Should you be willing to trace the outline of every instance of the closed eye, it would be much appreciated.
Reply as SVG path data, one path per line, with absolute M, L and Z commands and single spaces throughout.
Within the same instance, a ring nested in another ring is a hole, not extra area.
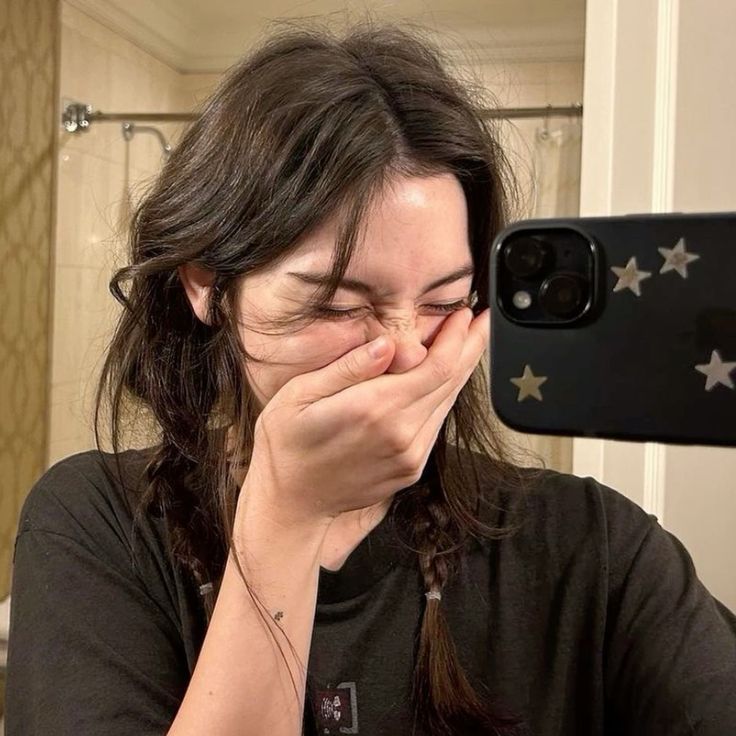
M 348 319 L 358 317 L 364 310 L 364 308 L 355 308 L 342 310 L 326 308 L 317 308 L 316 313 L 327 319 Z M 464 299 L 448 304 L 441 304 L 427 305 L 428 308 L 438 311 L 440 313 L 450 313 L 461 309 L 470 306 L 470 299 Z

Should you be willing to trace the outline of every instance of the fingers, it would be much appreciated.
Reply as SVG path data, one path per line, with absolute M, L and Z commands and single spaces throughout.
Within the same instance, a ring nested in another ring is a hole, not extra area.
M 488 347 L 490 336 L 490 313 L 488 309 L 473 319 L 471 310 L 465 308 L 461 316 L 452 315 L 453 323 L 448 319 L 432 345 L 426 358 L 419 366 L 403 374 L 393 374 L 385 377 L 399 380 L 393 387 L 393 408 L 397 410 L 415 409 L 427 415 L 433 406 L 438 406 L 465 384 Z
M 456 384 L 455 390 L 437 406 L 433 408 L 431 404 L 428 408 L 418 409 L 410 416 L 408 410 L 402 416 L 402 420 L 415 427 L 414 438 L 410 447 L 405 450 L 404 455 L 409 463 L 416 463 L 415 470 L 420 473 L 426 464 L 429 455 L 436 442 L 440 429 L 456 400 L 459 393 L 475 371 L 477 364 Z M 429 402 L 429 396 L 424 400 Z
M 415 446 L 422 449 L 427 456 L 435 442 L 441 426 L 455 402 L 459 393 L 470 378 L 475 368 L 473 368 L 468 374 L 463 381 L 459 382 L 455 390 L 432 411 L 430 406 L 430 413 L 428 417 L 426 408 L 422 414 L 420 410 L 413 418 L 406 417 L 408 422 L 416 421 L 420 425 L 416 435 Z
M 392 423 L 407 427 L 423 427 L 437 412 L 438 408 L 447 404 L 446 413 L 487 349 L 490 335 L 490 309 L 475 317 L 467 307 L 452 314 L 445 322 L 430 348 L 427 356 L 421 364 L 404 373 L 379 375 L 350 387 L 347 392 L 324 398 L 323 411 L 331 410 L 335 416 L 343 415 L 358 407 L 369 406 L 383 415 L 392 416 Z
M 384 348 L 381 353 L 374 352 L 378 339 L 350 351 L 333 362 L 324 367 L 298 376 L 292 379 L 287 386 L 282 387 L 283 397 L 288 397 L 292 402 L 307 406 L 320 400 L 333 396 L 350 387 L 382 374 L 385 370 L 388 361 L 386 345 L 391 346 L 383 339 Z

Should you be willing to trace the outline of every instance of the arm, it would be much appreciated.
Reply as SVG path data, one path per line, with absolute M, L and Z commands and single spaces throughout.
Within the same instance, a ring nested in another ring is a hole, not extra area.
M 289 645 L 271 621 L 271 628 L 282 647 L 298 689 L 297 698 L 283 658 L 239 575 L 231 551 L 213 614 L 199 658 L 184 699 L 168 736 L 185 736 L 206 733 L 218 736 L 254 736 L 265 733 L 275 736 L 297 736 L 301 734 L 305 691 L 304 671 L 295 660 Z M 309 658 L 319 578 L 319 554 L 328 525 L 284 526 L 260 506 L 248 491 L 241 496 L 251 503 L 245 503 L 235 547 L 247 578 L 266 607 L 266 619 L 278 611 L 284 613 L 279 622 L 305 668 Z
M 697 576 L 691 557 L 679 540 L 660 526 L 656 519 L 622 497 L 609 496 L 609 596 L 606 655 L 607 722 L 613 734 L 685 736 L 722 736 L 736 731 L 736 616 L 709 593 Z
M 111 514 L 97 512 L 108 507 L 107 496 L 96 502 L 95 487 L 68 462 L 59 465 L 35 486 L 24 508 L 14 556 L 5 709 L 6 736 L 80 736 L 104 732 L 109 736 L 161 736 L 169 732 L 177 734 L 298 734 L 302 717 L 289 708 L 297 700 L 277 647 L 254 608 L 232 562 L 228 566 L 205 641 L 191 680 L 178 617 L 172 598 L 173 589 L 164 558 L 137 559 L 147 570 L 142 580 L 135 571 L 126 532 L 127 523 L 116 524 L 120 509 Z M 245 531 L 253 521 L 248 548 L 253 559 L 262 558 L 258 570 L 246 576 L 260 588 L 274 584 L 261 599 L 285 612 L 281 622 L 303 662 L 307 661 L 314 614 L 322 531 L 319 524 L 289 529 L 254 514 L 243 515 Z M 141 549 L 156 548 L 152 538 L 147 538 Z M 292 655 L 282 636 L 281 643 L 288 659 Z M 297 667 L 289 660 L 298 682 Z

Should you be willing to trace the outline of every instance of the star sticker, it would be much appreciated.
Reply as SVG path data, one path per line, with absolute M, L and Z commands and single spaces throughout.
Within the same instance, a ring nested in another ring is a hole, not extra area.
M 511 378 L 510 381 L 517 386 L 520 390 L 517 400 L 519 402 L 530 396 L 542 401 L 542 396 L 539 387 L 549 379 L 542 376 L 534 376 L 528 363 L 524 369 L 522 377 Z
M 660 274 L 675 270 L 684 278 L 688 278 L 687 264 L 700 258 L 700 256 L 686 251 L 685 246 L 685 238 L 682 237 L 673 249 L 663 248 L 658 248 L 661 255 L 665 258 L 665 262 L 660 270 Z
M 615 292 L 627 288 L 634 292 L 637 296 L 641 296 L 640 286 L 640 282 L 651 276 L 651 272 L 639 271 L 635 257 L 631 257 L 628 262 L 625 268 L 617 267 L 610 268 L 619 278 L 613 290 Z
M 735 388 L 734 383 L 729 374 L 736 368 L 736 362 L 723 362 L 720 355 L 719 351 L 713 350 L 709 364 L 696 365 L 695 369 L 707 376 L 705 390 L 709 391 L 719 384 L 719 383 L 731 389 Z

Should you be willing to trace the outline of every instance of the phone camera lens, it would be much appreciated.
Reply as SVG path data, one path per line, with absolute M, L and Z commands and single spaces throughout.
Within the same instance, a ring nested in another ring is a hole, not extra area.
M 582 279 L 576 275 L 566 274 L 557 274 L 544 281 L 540 288 L 539 295 L 539 302 L 545 311 L 554 316 L 562 318 L 568 318 L 579 312 L 585 297 L 585 285 Z
M 547 244 L 532 236 L 522 236 L 507 245 L 504 251 L 504 262 L 509 271 L 516 277 L 527 279 L 533 277 L 545 268 L 549 260 L 550 250 Z

